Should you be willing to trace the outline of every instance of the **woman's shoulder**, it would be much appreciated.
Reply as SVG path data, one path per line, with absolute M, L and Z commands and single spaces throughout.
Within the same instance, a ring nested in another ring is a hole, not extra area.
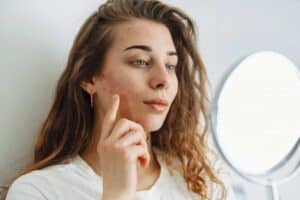
M 182 166 L 181 162 L 179 158 L 175 156 L 173 156 L 169 159 L 171 162 L 167 161 L 166 156 L 163 151 L 160 150 L 156 148 L 153 148 L 155 153 L 156 153 L 158 159 L 162 165 L 163 166 L 167 169 L 169 178 L 168 185 L 172 186 L 174 192 L 184 194 L 189 194 L 190 198 L 187 199 L 199 199 L 199 195 L 195 193 L 188 190 L 187 184 L 184 178 Z M 231 185 L 231 181 L 232 179 L 231 174 L 226 167 L 223 162 L 219 161 L 219 162 L 215 164 L 217 165 L 216 170 L 216 175 L 223 181 L 225 188 L 227 192 L 227 199 L 230 200 L 234 200 L 234 194 Z M 210 195 L 212 198 L 210 199 L 216 199 L 220 196 L 222 191 L 219 185 L 211 183 L 208 186 L 209 191 Z
M 59 176 L 59 177 L 68 175 L 70 173 L 65 173 L 67 172 L 71 172 L 73 167 L 74 161 L 78 158 L 74 158 L 67 161 L 65 161 L 65 162 L 53 165 L 41 169 L 35 170 L 34 170 L 21 176 L 16 179 L 13 183 L 17 184 L 17 183 L 41 181 L 45 182 L 46 181 Z
M 55 199 L 55 195 L 61 191 L 57 191 L 57 188 L 67 188 L 71 181 L 77 180 L 82 182 L 80 179 L 84 180 L 81 172 L 80 167 L 77 162 L 79 162 L 77 156 L 69 161 L 51 166 L 41 169 L 32 171 L 19 177 L 13 182 L 9 188 L 7 195 L 7 199 L 18 199 L 19 196 L 22 199 L 26 199 L 26 197 L 36 197 L 39 199 Z
M 30 172 L 19 177 L 15 180 L 13 182 L 10 186 L 7 194 L 7 198 L 5 198 L 9 200 L 12 199 L 47 199 L 47 195 L 51 189 L 52 184 L 48 177 L 49 172 L 47 172 L 44 170 L 36 170 L 31 172 Z

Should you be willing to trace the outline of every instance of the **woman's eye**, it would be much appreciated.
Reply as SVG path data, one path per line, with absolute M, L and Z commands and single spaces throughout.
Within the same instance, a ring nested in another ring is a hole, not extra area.
M 175 72 L 176 66 L 177 65 L 166 64 L 166 67 L 170 70 L 172 71 L 173 69 Z
M 132 64 L 137 65 L 150 65 L 148 64 L 150 63 L 145 60 L 141 59 L 137 59 L 133 61 Z M 176 65 L 168 64 L 166 64 L 167 69 L 171 71 L 175 71 L 176 67 Z
M 136 59 L 138 60 L 135 60 L 131 63 L 138 65 L 148 65 L 148 62 L 144 60 L 140 59 Z

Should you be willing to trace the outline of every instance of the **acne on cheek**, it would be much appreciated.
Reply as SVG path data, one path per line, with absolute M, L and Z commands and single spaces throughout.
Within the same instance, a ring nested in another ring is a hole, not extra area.
M 127 100 L 128 98 L 128 89 L 125 85 L 124 87 L 124 83 L 120 83 L 122 82 L 112 80 L 112 78 L 109 78 L 107 74 L 103 74 L 101 77 L 102 83 L 101 91 L 102 89 L 104 93 L 110 95 L 119 94 L 121 99 Z
M 131 119 L 131 115 L 132 115 L 129 104 L 130 98 L 134 97 L 133 96 L 129 91 L 129 88 L 122 86 L 118 84 L 112 86 L 113 88 L 111 90 L 118 94 L 120 99 L 119 112 L 121 118 L 126 118 Z
M 133 120 L 132 116 L 134 115 L 132 110 L 131 110 L 129 102 L 132 98 L 140 96 L 139 95 L 139 94 L 133 92 L 131 87 L 126 85 L 124 85 L 124 81 L 120 82 L 116 80 L 113 80 L 107 76 L 103 75 L 105 76 L 102 76 L 102 87 L 103 93 L 108 95 L 112 95 L 116 93 L 119 94 L 120 99 L 119 112 L 119 117 L 122 118 L 126 118 L 132 120 Z M 106 98 L 107 104 L 108 106 L 110 103 L 109 96 L 107 100 Z
M 101 83 L 101 90 L 102 90 L 104 94 L 108 94 L 112 96 L 114 94 L 114 90 L 115 88 L 112 84 L 111 82 L 108 74 L 103 73 L 100 77 Z

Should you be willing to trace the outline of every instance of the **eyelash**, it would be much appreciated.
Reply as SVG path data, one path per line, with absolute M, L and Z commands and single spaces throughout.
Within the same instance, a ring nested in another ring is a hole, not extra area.
M 131 63 L 135 64 L 140 65 L 136 63 L 139 62 L 141 65 L 141 62 L 145 62 L 143 63 L 147 65 L 150 63 L 142 59 L 139 59 L 135 60 Z M 172 67 L 172 71 L 173 69 L 175 72 L 176 66 L 177 65 L 173 65 L 167 64 L 167 65 Z

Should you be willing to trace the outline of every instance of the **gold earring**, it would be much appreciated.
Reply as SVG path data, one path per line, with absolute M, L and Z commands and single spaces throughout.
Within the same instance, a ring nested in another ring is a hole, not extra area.
M 90 95 L 90 105 L 92 109 L 93 107 L 93 97 L 96 92 L 95 89 L 96 88 L 90 87 L 88 91 L 88 92 Z
M 90 103 L 92 109 L 93 107 L 93 95 L 95 94 L 91 93 L 90 96 Z

